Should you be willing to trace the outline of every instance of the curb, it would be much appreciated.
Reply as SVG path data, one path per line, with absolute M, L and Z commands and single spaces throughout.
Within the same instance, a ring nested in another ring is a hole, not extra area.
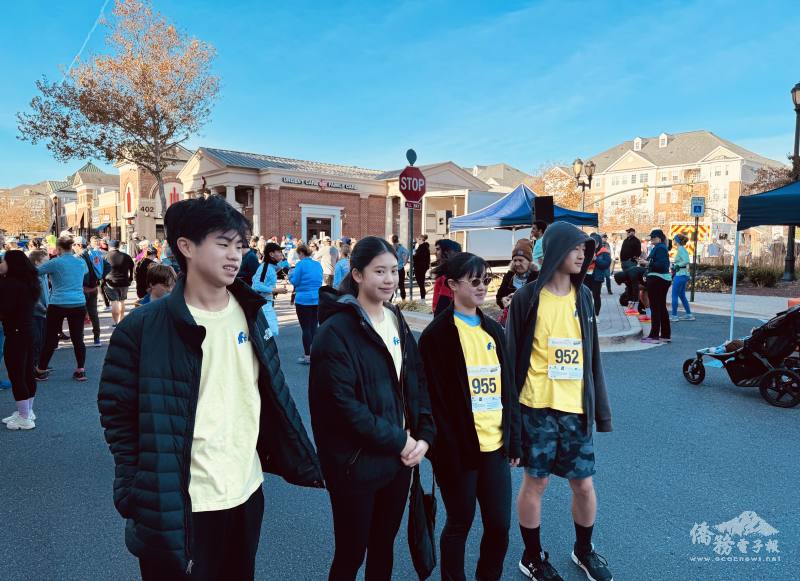
M 725 316 L 730 317 L 730 309 L 722 308 L 715 306 L 694 302 L 696 303 L 691 303 L 691 306 L 693 313 L 698 313 Z M 750 318 L 762 320 L 768 320 L 775 316 L 776 313 L 768 314 L 761 312 L 744 311 L 736 309 L 735 314 L 736 317 Z M 668 300 L 667 306 L 671 308 L 671 304 Z

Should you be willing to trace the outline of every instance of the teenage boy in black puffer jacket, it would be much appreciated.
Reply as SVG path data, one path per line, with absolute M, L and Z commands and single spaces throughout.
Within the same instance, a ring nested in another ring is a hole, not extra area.
M 118 325 L 111 338 L 101 377 L 98 402 L 103 428 L 116 465 L 114 485 L 114 505 L 126 521 L 126 545 L 139 560 L 143 580 L 202 579 L 253 580 L 264 504 L 262 485 L 264 471 L 277 474 L 295 485 L 322 487 L 322 476 L 314 449 L 306 433 L 281 370 L 277 347 L 261 308 L 265 301 L 236 277 L 242 258 L 241 250 L 249 224 L 243 215 L 217 196 L 181 201 L 169 207 L 165 217 L 168 240 L 183 274 L 170 296 L 136 309 Z

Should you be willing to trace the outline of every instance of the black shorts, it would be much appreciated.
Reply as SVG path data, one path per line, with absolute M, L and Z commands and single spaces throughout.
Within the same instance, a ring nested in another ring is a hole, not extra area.
M 125 301 L 127 298 L 129 287 L 114 287 L 107 285 L 105 287 L 105 294 L 109 301 Z

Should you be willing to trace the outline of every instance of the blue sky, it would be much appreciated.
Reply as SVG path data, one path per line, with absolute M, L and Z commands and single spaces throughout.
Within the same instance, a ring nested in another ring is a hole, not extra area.
M 794 120 L 789 91 L 800 79 L 796 56 L 800 28 L 792 1 L 737 2 L 517 1 L 379 1 L 293 2 L 182 0 L 155 0 L 154 5 L 181 28 L 217 47 L 216 71 L 223 83 L 209 124 L 188 143 L 192 148 L 201 145 L 382 169 L 403 167 L 405 149 L 415 147 L 421 164 L 450 160 L 466 165 L 506 162 L 530 173 L 548 162 L 586 158 L 632 137 L 705 129 L 781 162 L 793 146 Z M 4 83 L 0 101 L 0 188 L 61 177 L 80 167 L 80 160 L 64 165 L 53 160 L 45 148 L 17 140 L 15 112 L 25 109 L 35 91 L 34 81 L 44 74 L 55 78 L 78 52 L 104 0 L 59 2 L 28 0 L 4 5 L 0 34 L 5 41 L 0 57 Z M 96 29 L 85 52 L 103 49 L 103 27 Z

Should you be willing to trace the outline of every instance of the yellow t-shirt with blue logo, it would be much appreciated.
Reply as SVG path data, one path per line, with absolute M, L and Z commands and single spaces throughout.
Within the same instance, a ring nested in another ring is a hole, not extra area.
M 459 317 L 457 312 L 454 318 L 466 364 L 470 397 L 475 426 L 481 452 L 494 452 L 503 446 L 501 383 L 501 370 L 494 339 L 478 324 L 474 326 Z
M 187 305 L 192 316 L 207 331 L 201 347 L 203 354 L 191 456 L 189 490 L 193 512 L 224 510 L 241 505 L 260 487 L 263 480 L 262 468 L 256 447 L 258 437 L 261 402 L 258 387 L 258 360 L 251 343 L 245 314 L 238 302 L 229 294 L 229 303 L 223 310 L 213 312 L 203 310 Z
M 584 414 L 583 399 L 583 366 L 584 356 L 582 342 L 582 334 L 576 304 L 576 291 L 573 286 L 566 296 L 558 296 L 544 288 L 540 292 L 539 302 L 529 369 L 520 397 L 520 403 L 531 408 L 548 408 L 570 413 Z

